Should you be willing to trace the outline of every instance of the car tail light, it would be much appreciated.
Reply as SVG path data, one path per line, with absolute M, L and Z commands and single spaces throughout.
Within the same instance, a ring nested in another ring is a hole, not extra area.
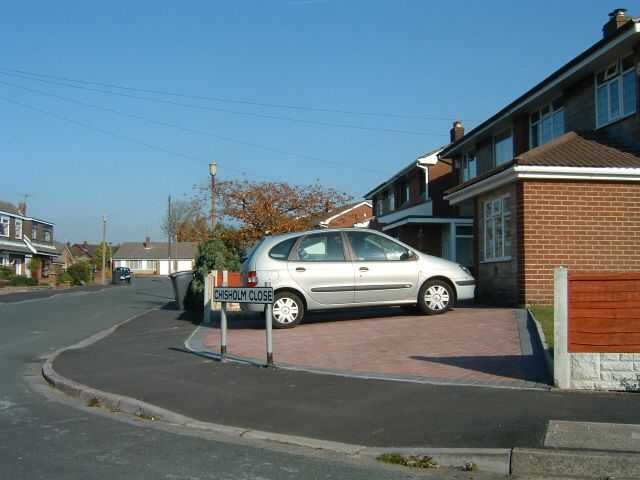
M 251 271 L 247 273 L 247 286 L 250 287 L 255 287 L 258 285 L 258 281 L 257 272 L 253 271 Z

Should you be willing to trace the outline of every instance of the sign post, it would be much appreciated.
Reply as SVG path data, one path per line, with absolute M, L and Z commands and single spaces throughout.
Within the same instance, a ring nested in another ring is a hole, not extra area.
M 266 337 L 267 359 L 267 364 L 270 368 L 274 366 L 273 356 L 272 333 L 272 326 L 273 304 L 273 300 L 271 303 L 267 304 L 266 309 L 265 319 L 266 323 Z M 271 283 L 266 281 L 265 286 L 271 288 Z
M 266 316 L 267 356 L 267 363 L 270 368 L 274 366 L 273 358 L 272 337 L 272 317 L 274 297 L 273 289 L 268 282 L 265 287 L 248 288 L 244 287 L 239 288 L 227 287 L 227 282 L 223 281 L 223 287 L 214 289 L 212 301 L 221 303 L 221 360 L 226 362 L 227 344 L 227 303 L 249 303 L 262 304 L 266 305 Z

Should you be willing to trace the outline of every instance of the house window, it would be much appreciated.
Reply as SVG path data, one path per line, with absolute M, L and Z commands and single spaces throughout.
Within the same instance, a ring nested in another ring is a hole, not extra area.
M 22 237 L 22 220 L 19 219 L 15 219 L 15 238 L 17 239 L 21 239 Z
M 596 74 L 596 108 L 597 126 L 600 127 L 636 111 L 636 91 L 633 55 L 629 55 Z
M 410 191 L 408 182 L 405 180 L 403 180 L 400 185 L 399 189 L 400 197 L 400 206 L 405 205 L 410 199 Z
M 50 242 L 52 241 L 51 236 L 51 230 L 47 229 L 44 229 L 43 234 L 43 240 L 46 242 Z
M 477 174 L 476 169 L 476 157 L 474 152 L 469 154 L 465 154 L 462 158 L 461 171 L 461 182 L 465 182 L 472 179 L 476 177 Z
M 388 194 L 388 211 L 392 211 L 395 210 L 396 206 L 395 201 L 395 195 L 393 191 L 394 190 L 390 190 Z
M 561 98 L 554 102 L 533 113 L 530 117 L 530 147 L 533 148 L 546 143 L 559 136 L 564 135 L 564 112 Z
M 9 217 L 2 216 L 1 218 L 0 216 L 0 236 L 3 236 L 8 237 L 9 235 L 9 224 L 10 220 Z
M 509 227 L 510 213 L 508 203 L 509 194 L 489 200 L 484 205 L 484 261 L 505 260 L 510 258 L 510 240 Z
M 36 240 L 37 238 L 37 226 L 35 225 L 32 226 L 31 238 L 32 240 Z
M 379 216 L 383 214 L 384 213 L 383 208 L 383 201 L 382 197 L 379 196 L 375 198 L 375 215 Z
M 494 137 L 494 166 L 498 166 L 510 161 L 513 160 L 513 139 L 511 129 L 509 129 Z

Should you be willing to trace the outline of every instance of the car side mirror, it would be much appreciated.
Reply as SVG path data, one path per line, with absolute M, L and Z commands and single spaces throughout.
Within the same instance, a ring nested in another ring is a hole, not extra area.
M 400 258 L 402 261 L 411 260 L 415 258 L 415 253 L 412 251 L 408 251 L 404 253 L 403 253 Z

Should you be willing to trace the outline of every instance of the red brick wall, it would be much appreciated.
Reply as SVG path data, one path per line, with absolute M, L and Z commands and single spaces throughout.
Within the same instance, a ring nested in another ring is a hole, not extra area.
M 433 215 L 446 217 L 453 215 L 453 211 L 448 201 L 443 200 L 444 194 L 443 192 L 457 184 L 457 179 L 454 174 L 453 165 L 453 161 L 448 159 L 442 159 L 434 165 L 429 166 L 429 172 L 428 193 L 433 202 Z
M 521 207 L 518 223 L 521 230 L 518 235 L 522 242 L 519 249 L 520 264 L 519 269 L 519 303 L 549 305 L 553 303 L 553 276 L 555 267 L 564 266 L 574 272 L 587 273 L 595 272 L 608 273 L 640 270 L 640 184 L 631 182 L 620 183 L 587 181 L 539 181 L 527 180 L 520 185 L 519 200 Z

